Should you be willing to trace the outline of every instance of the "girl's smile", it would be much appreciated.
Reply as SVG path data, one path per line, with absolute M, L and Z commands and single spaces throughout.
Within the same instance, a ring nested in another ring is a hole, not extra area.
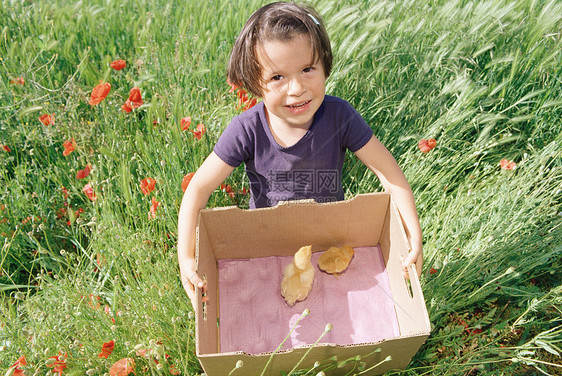
M 297 114 L 301 112 L 303 112 L 308 108 L 312 101 L 310 100 L 296 104 L 288 105 L 286 106 L 289 110 L 295 114 Z

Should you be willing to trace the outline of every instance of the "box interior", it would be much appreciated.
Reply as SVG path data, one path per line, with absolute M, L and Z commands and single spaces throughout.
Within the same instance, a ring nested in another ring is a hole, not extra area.
M 311 262 L 314 270 L 313 286 L 306 299 L 289 307 L 279 292 L 285 266 L 292 263 L 293 256 L 274 256 L 246 259 L 218 260 L 219 266 L 220 352 L 231 352 L 242 351 L 249 354 L 256 354 L 273 351 L 283 342 L 282 350 L 314 344 L 322 336 L 320 343 L 335 343 L 339 345 L 346 345 L 376 342 L 399 335 L 398 324 L 386 269 L 379 246 L 373 247 L 356 247 L 354 256 L 347 270 L 337 276 L 326 273 L 319 269 L 317 262 L 322 252 L 313 253 Z M 297 323 L 306 308 L 311 313 Z M 333 327 L 331 331 L 323 333 L 328 322 Z

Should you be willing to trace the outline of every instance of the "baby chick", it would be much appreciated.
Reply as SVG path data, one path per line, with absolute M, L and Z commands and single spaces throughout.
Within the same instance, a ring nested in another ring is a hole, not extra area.
M 320 256 L 318 260 L 318 264 L 320 269 L 327 272 L 331 274 L 335 274 L 343 272 L 348 266 L 354 254 L 353 248 L 349 246 L 345 246 L 341 248 L 331 247 Z
M 283 279 L 281 285 L 281 293 L 288 305 L 292 306 L 298 301 L 304 300 L 308 295 L 312 288 L 314 276 L 314 269 L 311 262 L 312 250 L 312 246 L 303 246 L 295 253 L 293 262 L 285 267 Z

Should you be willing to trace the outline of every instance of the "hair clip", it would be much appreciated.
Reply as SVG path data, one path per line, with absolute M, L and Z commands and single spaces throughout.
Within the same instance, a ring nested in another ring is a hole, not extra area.
M 307 13 L 309 17 L 313 20 L 316 25 L 320 26 L 320 25 L 319 21 L 312 15 L 313 14 Z

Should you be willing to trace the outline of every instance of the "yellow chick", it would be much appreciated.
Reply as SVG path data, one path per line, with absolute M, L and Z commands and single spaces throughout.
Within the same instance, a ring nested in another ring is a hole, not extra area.
M 320 269 L 327 272 L 331 274 L 335 274 L 343 272 L 348 266 L 354 254 L 353 248 L 349 246 L 345 246 L 341 248 L 331 247 L 320 256 L 318 260 L 318 264 Z
M 288 305 L 292 306 L 298 301 L 304 300 L 308 295 L 312 288 L 314 276 L 314 268 L 311 262 L 312 250 L 312 246 L 303 246 L 295 253 L 293 262 L 285 267 L 283 279 L 281 285 L 281 293 Z

